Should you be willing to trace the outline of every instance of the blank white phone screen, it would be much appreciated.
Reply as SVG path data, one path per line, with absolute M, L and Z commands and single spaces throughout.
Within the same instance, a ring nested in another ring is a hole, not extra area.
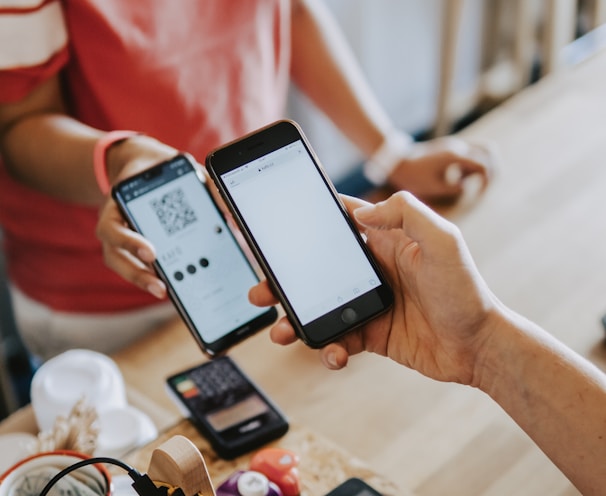
M 156 247 L 157 259 L 178 297 L 205 342 L 214 342 L 266 311 L 248 302 L 248 289 L 257 283 L 258 279 L 216 208 L 210 196 L 194 172 L 190 171 L 165 184 L 131 198 L 126 197 L 128 207 L 140 230 Z M 186 168 L 177 164 L 175 171 L 176 175 Z
M 360 246 L 302 142 L 299 140 L 260 158 L 222 175 L 222 179 L 239 211 L 301 323 L 305 325 L 378 286 L 379 278 Z

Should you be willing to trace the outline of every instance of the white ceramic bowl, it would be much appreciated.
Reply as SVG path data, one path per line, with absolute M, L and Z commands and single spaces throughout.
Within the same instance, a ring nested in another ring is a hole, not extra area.
M 36 372 L 32 380 L 30 395 L 32 405 L 38 426 L 41 431 L 51 430 L 58 415 L 67 416 L 75 404 L 82 398 L 99 413 L 116 408 L 126 407 L 127 403 L 123 377 L 118 367 L 108 356 L 90 350 L 74 349 L 63 353 L 45 362 Z
M 20 496 L 38 496 L 49 479 L 41 478 L 38 474 L 47 467 L 51 467 L 53 475 L 57 473 L 62 469 L 89 457 L 82 454 L 70 451 L 54 451 L 35 454 L 20 461 L 7 470 L 4 474 L 0 475 L 0 496 L 10 496 L 16 494 Z M 103 496 L 112 496 L 111 476 L 107 469 L 101 465 L 90 465 L 81 468 L 70 474 L 74 475 L 79 472 L 78 476 L 86 478 L 88 484 L 94 485 L 97 490 L 96 494 Z M 87 493 L 77 491 L 79 486 L 70 484 L 70 494 L 77 496 Z
M 131 406 L 108 410 L 100 414 L 99 419 L 100 432 L 97 441 L 97 447 L 95 451 L 95 456 L 106 456 L 120 458 L 129 451 L 145 444 L 156 438 L 158 433 L 156 428 L 152 421 L 146 414 Z
M 14 464 L 32 454 L 36 451 L 37 437 L 32 434 L 19 432 L 0 435 L 0 473 L 4 472 Z

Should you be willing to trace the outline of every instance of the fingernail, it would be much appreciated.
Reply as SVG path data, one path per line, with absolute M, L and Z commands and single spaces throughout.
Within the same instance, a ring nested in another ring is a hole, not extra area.
M 328 365 L 332 368 L 338 368 L 338 364 L 337 360 L 336 353 L 332 352 L 329 352 L 326 357 Z
M 460 164 L 455 162 L 450 164 L 446 169 L 444 173 L 444 181 L 449 185 L 453 186 L 458 184 L 462 179 L 463 173 Z
M 354 214 L 357 219 L 362 220 L 361 217 L 364 218 L 364 217 L 369 218 L 375 207 L 374 205 L 365 205 L 354 210 Z
M 276 325 L 277 329 L 278 327 L 281 332 L 291 332 L 291 327 L 287 320 L 280 320 Z
M 149 249 L 145 247 L 139 249 L 137 252 L 137 255 L 142 261 L 147 262 L 152 262 L 155 258 L 155 254 Z
M 157 282 L 152 282 L 154 283 L 150 283 L 147 287 L 147 291 L 157 298 L 160 299 L 164 298 L 164 288 L 161 284 Z

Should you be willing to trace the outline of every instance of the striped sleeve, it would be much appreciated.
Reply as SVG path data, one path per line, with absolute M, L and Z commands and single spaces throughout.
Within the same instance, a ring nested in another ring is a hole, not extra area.
M 66 64 L 68 57 L 68 38 L 67 29 L 60 0 L 0 0 L 0 62 L 0 103 L 15 102 L 25 97 L 38 85 L 55 74 Z

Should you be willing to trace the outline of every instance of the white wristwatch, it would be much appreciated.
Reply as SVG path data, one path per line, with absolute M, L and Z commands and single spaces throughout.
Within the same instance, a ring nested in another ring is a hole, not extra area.
M 398 130 L 392 130 L 386 137 L 381 145 L 366 162 L 364 166 L 364 175 L 370 182 L 377 186 L 385 184 L 389 176 L 399 163 L 401 161 L 409 157 L 414 146 L 414 141 L 412 137 L 405 133 Z

